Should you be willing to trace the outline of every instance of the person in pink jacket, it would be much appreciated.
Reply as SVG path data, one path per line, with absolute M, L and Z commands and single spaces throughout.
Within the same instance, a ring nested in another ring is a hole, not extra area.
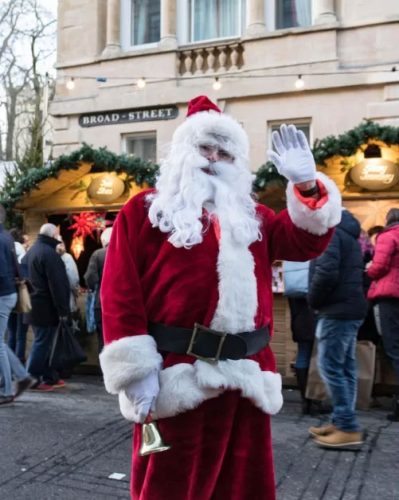
M 375 303 L 376 321 L 381 331 L 384 349 L 392 363 L 397 382 L 393 402 L 393 413 L 388 415 L 388 420 L 399 421 L 399 208 L 391 208 L 387 214 L 386 219 L 386 228 L 377 236 L 374 258 L 367 271 L 368 276 L 373 280 L 368 293 L 368 299 Z

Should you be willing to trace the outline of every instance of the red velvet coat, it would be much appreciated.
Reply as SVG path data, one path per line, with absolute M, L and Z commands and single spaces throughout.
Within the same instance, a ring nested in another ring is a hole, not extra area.
M 368 292 L 368 299 L 373 300 L 381 298 L 399 298 L 399 223 L 387 228 L 379 234 L 377 238 L 373 260 L 367 271 L 368 276 L 373 280 Z
M 142 192 L 129 201 L 121 211 L 114 225 L 112 239 L 108 250 L 101 291 L 102 297 L 104 338 L 106 344 L 126 336 L 146 334 L 148 321 L 190 328 L 197 322 L 209 327 L 218 302 L 218 284 L 217 265 L 218 241 L 213 229 L 205 233 L 203 243 L 188 250 L 174 247 L 167 241 L 168 235 L 151 226 L 145 204 L 145 197 L 148 192 Z M 326 248 L 331 236 L 331 229 L 324 236 L 316 236 L 295 226 L 285 209 L 276 216 L 273 211 L 262 205 L 257 205 L 257 211 L 263 221 L 261 228 L 263 240 L 254 242 L 250 248 L 255 261 L 255 272 L 257 284 L 258 308 L 255 319 L 255 329 L 268 324 L 273 331 L 272 309 L 274 301 L 271 286 L 271 264 L 275 259 L 300 261 L 315 258 Z M 275 370 L 274 358 L 269 347 L 254 356 L 263 369 Z M 164 368 L 177 363 L 193 363 L 195 358 L 170 353 L 164 359 Z
M 129 403 L 123 390 L 131 381 L 142 378 L 162 362 L 163 366 L 160 376 L 161 391 L 157 399 L 155 414 L 165 441 L 173 446 L 171 450 L 139 458 L 140 425 L 135 434 L 132 476 L 132 499 L 143 500 L 207 500 L 214 498 L 220 500 L 274 500 L 275 494 L 269 414 L 277 413 L 281 406 L 281 377 L 275 373 L 275 359 L 269 346 L 249 359 L 222 362 L 212 365 L 188 356 L 165 353 L 160 358 L 153 340 L 147 333 L 148 321 L 190 328 L 197 322 L 209 327 L 220 312 L 227 312 L 226 321 L 240 309 L 244 317 L 246 308 L 255 305 L 252 326 L 257 329 L 267 324 L 273 331 L 271 276 L 271 265 L 274 260 L 309 260 L 319 255 L 329 243 L 333 227 L 340 221 L 340 197 L 334 186 L 327 191 L 322 187 L 323 198 L 319 201 L 302 199 L 288 188 L 288 208 L 277 215 L 263 205 L 257 206 L 262 238 L 237 253 L 223 236 L 219 235 L 212 223 L 204 233 L 203 242 L 189 249 L 176 248 L 168 242 L 168 235 L 153 227 L 148 218 L 146 192 L 141 193 L 128 202 L 118 215 L 107 254 L 101 292 L 105 346 L 100 359 L 107 391 L 119 395 L 122 413 L 129 419 Z M 254 290 L 254 298 L 248 299 L 247 290 Z M 219 307 L 228 296 L 225 306 Z M 246 282 L 246 274 L 253 276 Z

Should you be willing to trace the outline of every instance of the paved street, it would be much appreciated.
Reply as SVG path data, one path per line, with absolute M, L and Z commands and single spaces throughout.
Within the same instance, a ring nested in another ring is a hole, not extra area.
M 5 500 L 79 500 L 128 499 L 131 434 L 130 425 L 121 418 L 116 407 L 116 400 L 104 393 L 99 377 L 79 376 L 70 380 L 69 387 L 50 394 L 27 393 L 14 406 L 0 408 L 0 499 Z M 358 453 L 327 451 L 315 447 L 306 432 L 307 427 L 318 422 L 316 418 L 298 416 L 299 404 L 297 391 L 286 391 L 286 403 L 283 411 L 273 419 L 273 427 L 278 495 L 278 500 L 397 500 L 399 496 L 399 424 L 385 421 L 388 400 L 381 398 L 382 408 L 360 413 L 360 418 L 369 435 L 362 451 Z M 108 478 L 113 472 L 124 475 L 121 480 Z

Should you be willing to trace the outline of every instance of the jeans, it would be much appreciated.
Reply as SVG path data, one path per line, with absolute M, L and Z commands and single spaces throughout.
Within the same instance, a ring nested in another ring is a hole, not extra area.
M 324 318 L 320 318 L 317 323 L 316 334 L 318 341 L 318 366 L 320 374 L 330 394 L 333 406 L 332 422 L 338 429 L 348 432 L 355 432 L 360 430 L 355 411 L 357 391 L 357 373 L 356 350 L 357 332 L 363 320 L 347 320 Z
M 298 341 L 298 349 L 295 364 L 295 369 L 308 369 L 310 364 L 311 357 L 313 345 L 313 341 Z
M 59 381 L 59 372 L 49 367 L 49 361 L 53 339 L 55 335 L 57 327 L 55 326 L 32 326 L 34 336 L 34 340 L 28 362 L 28 370 L 31 375 L 40 381 L 49 384 L 53 384 Z
M 18 380 L 22 380 L 30 376 L 24 367 L 14 353 L 5 342 L 5 335 L 10 314 L 16 303 L 17 299 L 17 294 L 13 293 L 5 296 L 0 296 L 0 372 L 3 382 L 1 396 L 12 396 L 13 392 L 12 381 L 13 377 Z
M 22 363 L 26 363 L 25 362 L 26 338 L 29 325 L 23 322 L 23 314 L 19 313 L 11 313 L 9 318 L 8 325 L 8 344 L 12 351 L 16 352 L 15 353 Z

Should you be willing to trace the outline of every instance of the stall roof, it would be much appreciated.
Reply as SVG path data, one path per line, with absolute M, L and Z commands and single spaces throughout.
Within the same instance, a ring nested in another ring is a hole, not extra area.
M 9 189 L 3 190 L 0 201 L 9 207 L 26 208 L 36 204 L 43 198 L 49 198 L 54 192 L 64 188 L 69 184 L 76 182 L 81 177 L 90 171 L 101 172 L 112 172 L 116 174 L 125 173 L 129 180 L 134 182 L 138 186 L 153 186 L 158 170 L 158 166 L 134 156 L 124 155 L 117 155 L 104 148 L 95 149 L 85 143 L 81 148 L 67 155 L 63 155 L 45 166 L 38 168 L 32 168 Z

